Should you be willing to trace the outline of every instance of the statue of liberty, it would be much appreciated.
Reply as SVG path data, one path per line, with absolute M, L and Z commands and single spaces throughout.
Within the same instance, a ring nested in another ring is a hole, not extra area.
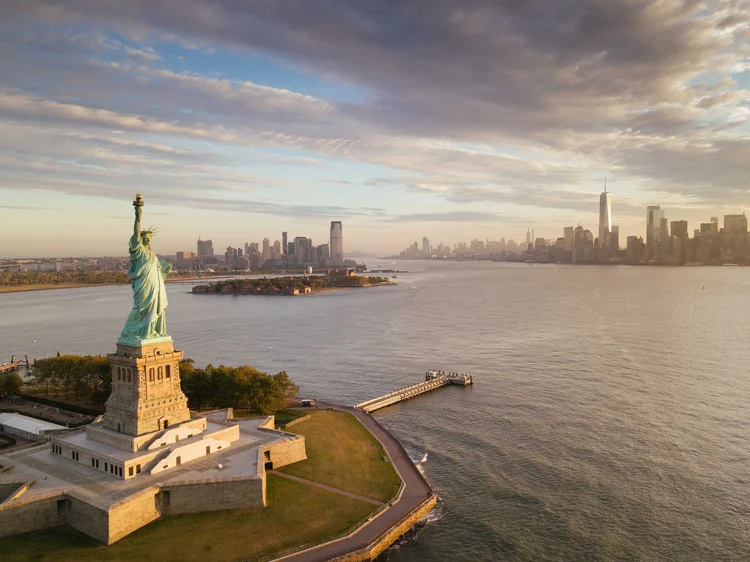
M 129 274 L 134 295 L 134 304 L 124 327 L 119 342 L 125 344 L 137 344 L 144 340 L 167 337 L 166 326 L 166 309 L 168 304 L 165 286 L 165 279 L 172 269 L 171 264 L 160 261 L 151 247 L 151 241 L 155 232 L 153 228 L 141 230 L 142 209 L 144 204 L 141 195 L 137 194 L 134 202 L 135 212 L 134 232 L 129 243 L 130 265 Z

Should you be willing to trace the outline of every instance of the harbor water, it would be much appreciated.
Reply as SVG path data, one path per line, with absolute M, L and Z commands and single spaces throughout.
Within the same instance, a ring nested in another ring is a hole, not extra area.
M 750 306 L 750 276 L 746 268 L 669 268 L 371 261 L 370 268 L 400 268 L 396 286 L 349 290 L 299 297 L 191 295 L 189 282 L 169 284 L 168 330 L 178 348 L 198 364 L 249 364 L 268 372 L 287 371 L 306 397 L 352 405 L 422 380 L 428 368 L 474 375 L 473 387 L 451 386 L 376 412 L 375 417 L 400 439 L 439 494 L 440 504 L 428 523 L 384 554 L 386 560 L 747 560 L 750 556 Z M 28 354 L 31 360 L 60 353 L 99 354 L 112 352 L 133 300 L 128 285 L 0 295 L 0 361 Z

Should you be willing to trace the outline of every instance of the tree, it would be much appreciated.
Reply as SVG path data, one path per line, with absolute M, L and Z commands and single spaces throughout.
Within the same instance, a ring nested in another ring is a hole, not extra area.
M 23 383 L 21 376 L 14 372 L 6 374 L 3 378 L 2 383 L 2 393 L 6 395 L 15 394 L 19 394 L 21 390 Z
M 67 399 L 70 389 L 74 392 L 76 400 L 89 397 L 96 403 L 104 403 L 111 392 L 111 373 L 108 361 L 105 356 L 89 356 L 57 355 L 59 356 L 36 360 L 32 370 L 33 384 L 46 386 L 48 395 L 50 385 L 54 388 L 56 398 L 60 388 L 64 389 Z

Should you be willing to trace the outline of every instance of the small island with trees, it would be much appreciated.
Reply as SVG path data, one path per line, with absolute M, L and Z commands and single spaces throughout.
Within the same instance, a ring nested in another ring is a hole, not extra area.
M 396 285 L 386 278 L 374 276 L 362 276 L 346 270 L 346 272 L 332 272 L 325 276 L 288 276 L 224 280 L 206 285 L 196 285 L 191 289 L 194 294 L 284 295 L 289 296 L 311 294 L 349 288 L 363 288 L 384 285 Z

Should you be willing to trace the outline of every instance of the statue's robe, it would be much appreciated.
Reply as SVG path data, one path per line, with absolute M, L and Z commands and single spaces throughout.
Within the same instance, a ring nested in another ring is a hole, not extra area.
M 141 340 L 158 337 L 166 336 L 166 309 L 168 304 L 165 283 L 167 269 L 152 250 L 143 245 L 140 236 L 133 236 L 130 240 L 129 248 L 130 258 L 129 276 L 134 294 L 134 304 L 121 335 L 122 340 Z

